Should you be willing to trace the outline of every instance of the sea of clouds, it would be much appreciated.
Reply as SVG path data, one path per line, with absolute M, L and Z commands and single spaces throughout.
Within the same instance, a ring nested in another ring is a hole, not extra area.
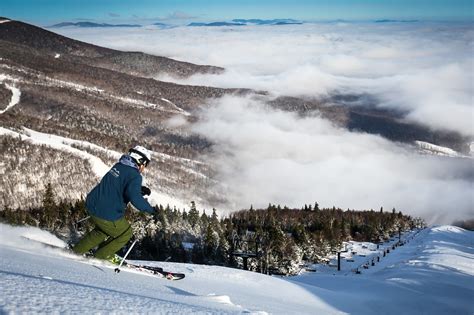
M 149 27 L 138 29 L 54 29 L 67 36 L 120 50 L 145 52 L 190 62 L 224 67 L 227 71 L 220 75 L 197 75 L 187 79 L 178 79 L 157 73 L 157 79 L 186 84 L 226 87 L 242 87 L 268 91 L 275 96 L 284 95 L 314 97 L 322 97 L 335 93 L 364 93 L 374 96 L 380 107 L 400 110 L 406 113 L 406 120 L 426 125 L 431 128 L 455 131 L 474 138 L 473 81 L 474 30 L 471 23 L 316 23 L 290 26 L 203 27 L 179 27 L 168 29 Z M 224 97 L 202 108 L 199 122 L 189 127 L 192 131 L 205 136 L 215 143 L 210 159 L 216 164 L 220 186 L 216 187 L 229 198 L 229 209 L 266 206 L 269 202 L 298 207 L 318 200 L 320 206 L 363 209 L 396 209 L 414 215 L 421 215 L 430 223 L 449 223 L 454 219 L 472 217 L 474 213 L 473 185 L 474 173 L 472 160 L 421 155 L 378 136 L 348 132 L 315 115 L 303 118 L 294 114 L 270 109 L 254 98 Z

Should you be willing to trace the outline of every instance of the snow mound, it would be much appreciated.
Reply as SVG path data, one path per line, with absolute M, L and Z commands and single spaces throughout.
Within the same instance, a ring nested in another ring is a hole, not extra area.
M 437 226 L 431 229 L 431 233 L 441 233 L 450 232 L 462 234 L 469 234 L 469 232 L 464 229 L 459 227 L 446 225 L 441 225 L 443 226 Z

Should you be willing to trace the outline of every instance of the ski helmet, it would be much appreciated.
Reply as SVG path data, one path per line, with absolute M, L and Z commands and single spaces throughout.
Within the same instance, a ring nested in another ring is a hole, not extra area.
M 151 153 L 147 149 L 142 146 L 139 146 L 139 145 L 132 148 L 129 151 L 129 156 L 139 165 L 149 166 L 148 165 L 151 160 Z

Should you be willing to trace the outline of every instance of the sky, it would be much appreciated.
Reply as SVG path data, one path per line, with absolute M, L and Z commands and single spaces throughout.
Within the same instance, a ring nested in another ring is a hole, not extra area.
M 237 18 L 290 18 L 304 20 L 333 20 L 337 19 L 358 20 L 383 19 L 459 20 L 473 20 L 473 0 L 318 0 L 236 0 L 232 1 L 210 0 L 107 0 L 2 0 L 0 6 L 0 15 L 36 24 L 43 25 L 65 21 L 88 20 L 103 22 L 135 22 L 140 23 L 164 21 L 170 21 L 174 22 L 201 20 L 205 21 L 226 20 Z

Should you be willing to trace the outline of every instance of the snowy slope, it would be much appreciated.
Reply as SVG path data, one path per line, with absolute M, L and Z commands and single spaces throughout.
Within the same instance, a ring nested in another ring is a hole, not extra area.
M 471 302 L 474 295 L 474 232 L 451 226 L 441 226 L 422 231 L 412 238 L 410 234 L 401 239 L 409 242 L 403 246 L 392 249 L 390 245 L 395 244 L 395 240 L 381 247 L 381 249 L 391 249 L 389 253 L 373 266 L 370 265 L 368 269 L 361 269 L 361 274 L 353 274 L 352 269 L 376 256 L 380 253 L 374 249 L 375 244 L 366 243 L 367 247 L 364 252 L 359 243 L 356 253 L 352 258 L 356 261 L 350 264 L 343 261 L 341 271 L 337 272 L 334 267 L 330 273 L 325 268 L 319 273 L 310 273 L 294 278 L 293 282 L 301 284 L 311 292 L 316 294 L 325 300 L 331 300 L 333 305 L 337 305 L 339 310 L 353 314 L 473 314 L 474 306 Z
M 4 109 L 0 110 L 0 114 L 2 114 L 6 112 L 6 111 L 14 106 L 19 103 L 21 94 L 21 91 L 13 85 L 10 85 L 5 83 L 5 87 L 9 90 L 11 91 L 12 95 L 11 99 L 9 103 Z M 0 74 L 0 85 L 7 77 L 7 76 Z M 1 20 L 0 22 L 1 24 Z
M 431 143 L 420 141 L 415 141 L 416 145 L 418 146 L 419 150 L 421 153 L 438 155 L 442 156 L 453 157 L 462 157 L 463 155 L 449 148 L 436 145 Z
M 13 136 L 37 145 L 44 145 L 54 149 L 72 154 L 88 161 L 91 166 L 91 170 L 96 177 L 100 178 L 106 174 L 111 166 L 106 164 L 102 159 L 86 151 L 78 148 L 90 149 L 104 154 L 115 161 L 119 159 L 122 153 L 113 150 L 107 149 L 92 143 L 85 141 L 72 139 L 52 134 L 43 133 L 23 127 L 21 131 L 17 131 L 6 128 L 0 126 L 0 135 L 6 135 Z M 172 156 L 159 152 L 151 151 L 153 159 L 172 160 L 182 165 L 182 169 L 191 174 L 198 176 L 205 176 L 193 170 L 193 166 L 202 162 Z M 186 208 L 186 202 L 172 196 L 153 190 L 151 195 L 148 199 L 152 205 L 167 204 L 175 206 L 182 209 Z M 144 183 L 147 184 L 145 176 Z
M 474 294 L 474 258 L 473 233 L 455 227 L 445 226 L 424 230 L 404 246 L 392 251 L 378 267 L 364 270 L 362 274 L 315 272 L 287 278 L 274 277 L 224 267 L 154 262 L 148 263 L 186 273 L 186 279 L 173 282 L 130 272 L 115 274 L 112 267 L 100 262 L 86 262 L 78 258 L 24 239 L 22 235 L 60 245 L 61 241 L 48 233 L 32 228 L 15 228 L 0 224 L 0 236 L 2 240 L 0 247 L 0 280 L 2 284 L 0 298 L 0 313 L 63 312 L 88 313 L 94 312 L 180 314 L 199 313 L 224 314 L 336 314 L 340 313 L 363 314 L 472 314 L 474 309 L 470 302 Z

